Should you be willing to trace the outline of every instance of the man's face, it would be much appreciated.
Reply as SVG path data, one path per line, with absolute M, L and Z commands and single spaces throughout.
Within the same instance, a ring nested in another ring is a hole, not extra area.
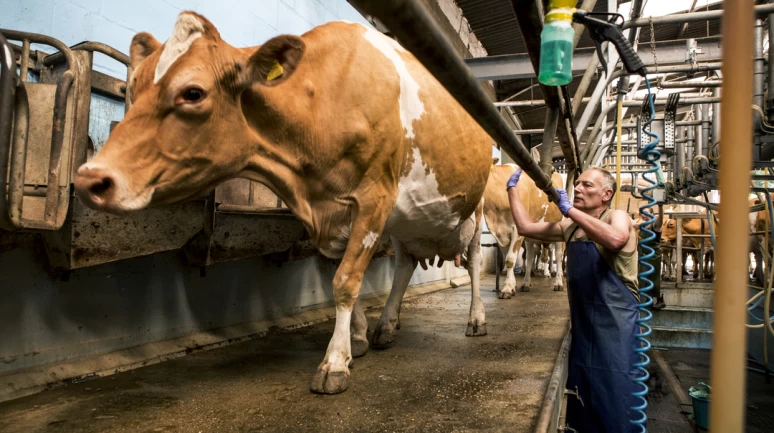
M 610 200 L 614 192 L 609 188 L 602 187 L 603 174 L 595 170 L 587 170 L 581 174 L 575 183 L 573 205 L 580 210 L 589 210 L 596 209 L 604 205 L 605 202 Z

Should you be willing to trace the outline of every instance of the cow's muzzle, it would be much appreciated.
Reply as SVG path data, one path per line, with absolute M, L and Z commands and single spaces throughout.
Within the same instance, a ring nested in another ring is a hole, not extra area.
M 84 163 L 77 171 L 74 181 L 76 191 L 81 200 L 88 206 L 96 209 L 110 207 L 115 197 L 116 191 L 116 183 L 114 178 L 109 171 L 103 168 L 91 167 Z

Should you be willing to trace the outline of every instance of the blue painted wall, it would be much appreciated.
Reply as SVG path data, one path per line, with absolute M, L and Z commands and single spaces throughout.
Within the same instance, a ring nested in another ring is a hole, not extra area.
M 347 20 L 371 25 L 345 0 L 101 0 L 0 0 L 0 27 L 49 35 L 71 45 L 87 40 L 102 42 L 128 54 L 131 39 L 137 32 L 148 31 L 161 42 L 165 41 L 171 33 L 178 14 L 184 10 L 193 10 L 203 15 L 215 24 L 226 41 L 235 46 L 248 46 L 259 45 L 279 33 L 301 34 L 315 26 L 329 21 Z M 95 69 L 122 78 L 126 76 L 122 65 L 101 55 L 97 55 Z
M 89 0 L 0 0 L 0 28 L 4 28 L 48 35 L 60 40 L 69 46 L 85 41 L 101 42 L 128 54 L 131 40 L 136 33 L 146 30 L 162 43 L 170 36 L 179 13 L 184 10 L 193 10 L 203 15 L 213 23 L 227 42 L 238 47 L 259 45 L 274 36 L 284 33 L 300 35 L 315 26 L 329 21 L 346 20 L 371 25 L 345 0 Z M 111 121 L 121 120 L 124 115 L 123 103 L 96 95 L 92 95 L 89 133 L 98 151 L 107 138 Z M 125 80 L 126 72 L 124 65 L 96 52 L 94 59 L 94 70 Z M 33 49 L 52 51 L 50 47 L 33 45 Z

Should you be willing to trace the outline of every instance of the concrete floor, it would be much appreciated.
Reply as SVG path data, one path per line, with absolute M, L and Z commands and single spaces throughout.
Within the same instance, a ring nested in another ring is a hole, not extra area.
M 748 371 L 747 376 L 746 399 L 746 418 L 745 428 L 747 433 L 770 433 L 774 428 L 774 381 L 767 385 L 765 375 Z M 712 385 L 709 380 L 710 374 L 710 362 L 711 354 L 709 350 L 693 349 L 672 349 L 663 353 L 680 382 L 682 386 L 686 391 L 692 386 L 702 382 Z
M 532 430 L 569 317 L 566 292 L 552 292 L 551 280 L 538 278 L 530 293 L 519 293 L 510 300 L 497 300 L 492 276 L 482 283 L 482 295 L 487 313 L 488 336 L 475 338 L 464 337 L 469 307 L 469 285 L 405 300 L 397 343 L 389 350 L 373 351 L 354 361 L 350 389 L 337 396 L 314 395 L 309 390 L 310 380 L 326 349 L 333 327 L 333 321 L 293 331 L 276 331 L 262 338 L 103 378 L 67 386 L 0 404 L 0 432 L 368 432 L 381 431 L 464 432 L 526 432 Z M 380 310 L 371 310 L 367 314 L 370 325 L 375 326 Z

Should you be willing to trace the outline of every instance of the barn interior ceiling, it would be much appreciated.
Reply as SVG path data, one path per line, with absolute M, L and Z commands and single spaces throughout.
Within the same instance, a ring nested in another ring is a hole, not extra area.
M 490 56 L 527 54 L 527 47 L 512 8 L 511 0 L 456 0 L 471 28 Z M 654 35 L 649 27 L 643 27 L 638 37 L 638 50 L 647 63 L 657 62 L 661 66 L 676 64 L 674 55 L 659 62 L 659 54 L 662 48 L 682 49 L 686 39 L 716 41 L 722 32 L 720 18 L 706 21 L 684 24 L 663 24 L 654 26 Z M 535 76 L 526 78 L 494 80 L 494 85 L 498 101 L 508 100 L 513 101 L 544 100 Z M 677 0 L 668 2 L 651 0 L 646 2 L 643 16 L 718 10 L 723 3 L 716 0 Z M 542 129 L 545 121 L 545 107 L 512 107 L 512 112 L 517 115 L 524 129 Z M 629 10 L 630 2 L 598 0 L 593 12 L 608 12 L 613 2 L 622 10 Z M 575 52 L 593 52 L 594 44 L 587 32 L 583 33 Z M 662 81 L 675 81 L 705 77 L 705 72 L 693 74 L 672 74 L 662 77 Z M 574 78 L 569 85 L 570 94 L 575 94 L 584 71 L 573 72 Z M 604 77 L 599 66 L 585 95 L 590 97 L 599 79 Z M 523 137 L 525 144 L 535 146 L 541 143 L 542 135 L 534 134 Z M 659 97 L 665 97 L 667 92 L 696 92 L 696 89 L 660 89 Z M 576 122 L 587 105 L 585 101 L 574 115 Z M 655 59 L 653 59 L 652 43 L 656 44 Z M 613 120 L 613 112 L 608 119 Z M 760 4 L 766 1 L 756 1 Z

